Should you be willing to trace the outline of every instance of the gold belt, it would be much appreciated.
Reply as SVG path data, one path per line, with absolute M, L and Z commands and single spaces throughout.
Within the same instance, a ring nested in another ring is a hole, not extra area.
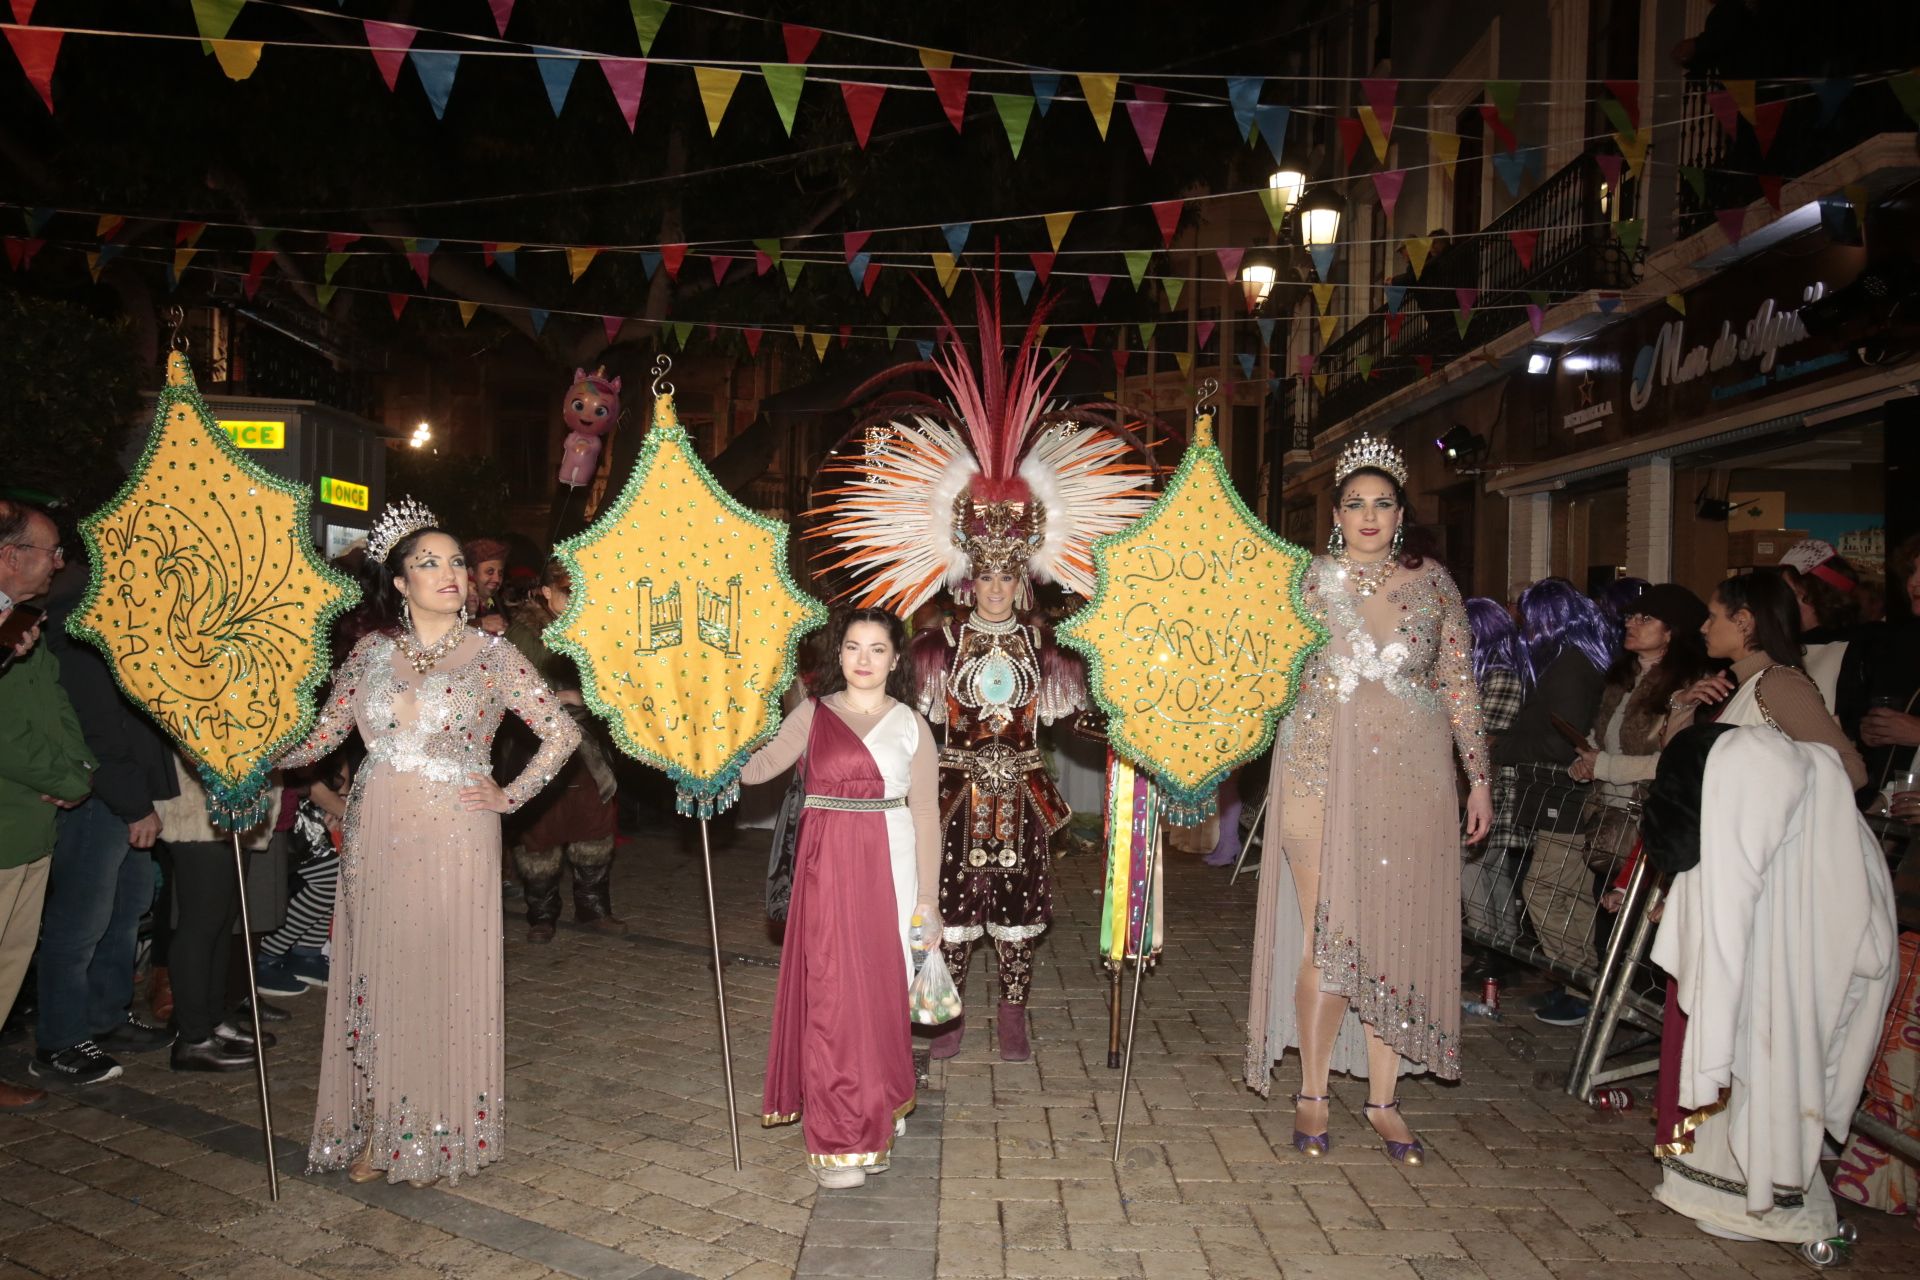
M 906 797 L 878 798 L 853 798 L 808 794 L 804 798 L 803 807 L 810 809 L 855 812 L 881 811 L 905 808 L 908 802 Z

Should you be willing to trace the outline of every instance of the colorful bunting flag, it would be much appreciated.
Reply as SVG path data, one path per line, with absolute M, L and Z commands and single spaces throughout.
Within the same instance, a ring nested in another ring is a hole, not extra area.
M 1707 96 L 1708 104 L 1716 120 L 1729 139 L 1737 138 L 1740 113 L 1733 94 L 1726 88 L 1711 90 Z
M 1384 298 L 1386 309 L 1390 314 L 1400 312 L 1403 306 L 1408 289 L 1407 285 L 1403 283 L 1389 283 L 1384 288 Z
M 1043 286 L 1048 281 L 1056 256 L 1054 252 L 1031 252 L 1029 256 L 1037 279 Z
M 477 310 L 478 305 L 475 301 L 457 300 L 456 304 L 463 328 L 468 326 Z
M 1100 137 L 1104 140 L 1107 136 L 1112 110 L 1117 93 L 1118 77 L 1114 74 L 1097 74 L 1081 73 L 1077 77 L 1083 97 L 1095 121 Z
M 756 358 L 765 330 L 756 326 L 750 326 L 741 331 L 750 355 Z
M 1323 315 L 1316 318 L 1323 349 L 1331 339 L 1338 325 L 1339 317 L 1331 315 Z
M 603 315 L 602 319 L 606 342 L 610 345 L 616 342 L 624 321 L 622 317 L 611 315 Z
M 1301 353 L 1294 358 L 1299 377 L 1304 378 L 1308 377 L 1316 358 L 1313 353 Z
M 1036 274 L 1032 270 L 1015 268 L 1012 273 L 1023 304 L 1028 302 L 1036 280 Z
M 1178 310 L 1180 299 L 1183 294 L 1186 281 L 1182 278 L 1176 277 L 1169 277 L 1162 280 L 1162 285 L 1168 308 L 1172 310 Z
M 790 23 L 782 23 L 783 40 L 789 63 L 803 64 L 808 61 L 822 35 L 821 31 L 813 27 Z
M 788 288 L 790 292 L 796 287 L 798 279 L 806 265 L 806 261 L 802 259 L 784 259 L 780 265 Z
M 1594 159 L 1601 171 L 1604 185 L 1609 192 L 1618 192 L 1620 183 L 1620 177 L 1624 161 L 1622 156 L 1610 153 L 1594 153 Z
M 1231 284 L 1238 284 L 1240 268 L 1246 252 L 1245 248 L 1218 248 L 1216 254 L 1226 280 Z
M 806 75 L 805 66 L 788 64 L 761 64 L 762 74 L 786 134 L 790 139 Z
M 1029 77 L 1033 87 L 1034 101 L 1040 115 L 1044 117 L 1058 94 L 1061 78 L 1060 74 L 1037 72 L 1032 72 Z
M 1193 363 L 1193 354 L 1182 349 L 1174 354 L 1176 364 L 1184 378 L 1190 376 Z
M 560 116 L 572 83 L 579 67 L 578 59 L 559 50 L 542 46 L 534 46 L 536 53 L 535 62 L 554 115 Z
M 709 260 L 713 281 L 716 286 L 722 283 L 734 259 L 734 255 L 711 254 Z
M 1614 137 L 1615 143 L 1626 162 L 1630 178 L 1638 179 L 1644 166 L 1649 142 L 1644 136 L 1630 136 L 1616 133 Z
M 1328 278 L 1334 260 L 1336 245 L 1311 245 L 1308 250 L 1309 257 L 1319 278 L 1324 281 Z
M 630 8 L 638 39 L 643 55 L 650 54 L 652 45 L 671 6 L 666 0 L 630 0 Z
M 1355 358 L 1355 365 L 1363 382 L 1370 380 L 1377 358 L 1371 354 L 1357 354 Z
M 425 50 L 415 47 L 409 55 L 437 120 L 443 118 L 456 76 L 461 54 L 437 50 Z
M 1255 111 L 1264 87 L 1264 77 L 1252 76 L 1240 76 L 1227 78 L 1228 96 L 1238 135 L 1244 140 L 1251 141 L 1255 122 Z
M 831 340 L 831 335 L 825 332 L 811 332 L 811 336 L 817 360 L 823 362 Z
M 1404 313 L 1399 311 L 1388 311 L 1385 316 L 1385 325 L 1389 341 L 1398 341 L 1405 318 Z
M 1756 81 L 1749 79 L 1742 80 L 1726 80 L 1724 84 L 1736 107 L 1739 116 L 1747 120 L 1749 124 L 1754 123 L 1756 102 Z
M 1615 235 L 1625 253 L 1630 257 L 1637 253 L 1642 237 L 1644 225 L 1642 219 L 1623 219 L 1614 224 Z
M 688 250 L 688 245 L 683 243 L 660 245 L 659 252 L 670 280 L 677 282 L 678 276 Z
M 1707 199 L 1705 172 L 1700 166 L 1682 165 L 1678 167 L 1679 175 L 1688 186 L 1699 203 L 1705 204 Z
M 230 80 L 243 81 L 249 78 L 258 67 L 265 44 L 260 41 L 215 40 L 211 42 L 214 55 L 222 70 Z
M 266 269 L 275 256 L 272 250 L 258 249 L 250 252 L 247 270 L 243 278 L 243 292 L 249 300 L 253 299 L 263 278 Z
M 1164 246 L 1170 247 L 1184 209 L 1185 201 L 1180 199 L 1153 202 L 1150 207 L 1161 233 Z
M 1434 358 L 1430 355 L 1415 355 L 1416 366 L 1420 370 L 1422 378 L 1430 378 L 1434 371 Z
M 1043 217 L 1053 251 L 1057 252 L 1060 248 L 1064 236 L 1075 215 L 1073 211 L 1048 214 Z
M 1314 300 L 1317 314 L 1325 314 L 1328 310 L 1336 287 L 1333 283 L 1322 282 L 1310 285 L 1310 292 Z
M 1518 144 L 1517 136 L 1511 127 L 1509 119 L 1503 117 L 1497 106 L 1491 103 L 1483 103 L 1480 108 L 1480 114 L 1483 122 L 1494 134 L 1503 152 L 1510 152 L 1517 148 Z
M 1603 82 L 1605 87 L 1622 109 L 1626 123 L 1619 131 L 1633 133 L 1638 132 L 1640 120 L 1640 86 L 1637 81 L 1622 79 L 1608 79 Z
M 1123 253 L 1129 276 L 1134 287 L 1138 290 L 1152 255 L 1151 250 L 1130 250 Z
M 1006 134 L 1013 157 L 1018 159 L 1035 106 L 1035 98 L 1026 94 L 1010 93 L 993 93 L 991 98 Z
M 1096 273 L 1091 273 L 1088 277 L 1088 283 L 1096 305 L 1100 304 L 1103 300 L 1111 280 L 1111 275 Z
M 1405 170 L 1374 171 L 1372 180 L 1382 209 L 1390 225 L 1407 175 Z
M 1782 179 L 1777 175 L 1764 175 L 1758 175 L 1757 180 L 1767 204 L 1775 214 L 1781 213 L 1782 205 L 1781 199 Z
M 403 240 L 404 256 L 420 281 L 423 288 L 429 284 L 431 256 L 437 251 L 440 243 L 438 239 L 417 237 Z
M 1448 132 L 1437 132 L 1429 135 L 1429 142 L 1435 157 L 1439 162 L 1446 180 L 1453 181 L 1461 143 L 1460 135 Z
M 1536 303 L 1530 302 L 1525 305 L 1525 310 L 1531 330 L 1536 337 L 1541 333 L 1544 321 L 1544 308 Z
M 1520 262 L 1523 270 L 1530 271 L 1533 263 L 1539 235 L 1538 229 L 1522 229 L 1508 232 L 1508 238 Z
M 1365 127 L 1359 119 L 1343 117 L 1336 121 L 1341 144 L 1345 167 L 1351 169 L 1360 144 L 1365 135 Z
M 1168 108 L 1163 87 L 1136 83 L 1134 90 L 1134 98 L 1125 105 L 1148 164 L 1152 164 Z
M 1403 243 L 1415 281 L 1420 279 L 1433 244 L 1433 238 L 1429 236 L 1408 237 Z
M 959 276 L 956 254 L 936 252 L 930 255 L 937 280 L 945 292 L 951 296 Z
M 857 287 L 864 283 L 871 260 L 871 254 L 864 251 L 858 251 L 847 262 L 850 275 Z
M 650 282 L 661 265 L 663 260 L 663 255 L 657 251 L 642 250 L 639 255 L 645 278 Z
M 576 282 L 587 269 L 600 251 L 599 247 L 577 246 L 567 246 L 565 252 L 571 282 Z
M 648 63 L 643 59 L 603 57 L 598 60 L 600 67 L 630 132 L 635 130 L 638 108 L 643 92 Z
M 878 108 L 885 92 L 885 85 L 847 81 L 841 83 L 841 90 L 858 145 L 863 149 L 867 147 Z
M 717 130 L 743 74 L 740 70 L 732 68 L 697 66 L 693 69 L 711 136 L 717 136 Z
M 1194 330 L 1196 348 L 1203 348 L 1207 345 L 1217 326 L 1217 321 L 1209 319 L 1197 322 Z
M 1157 322 L 1141 322 L 1136 326 L 1141 338 L 1143 348 L 1151 348 L 1154 336 L 1157 331 L 1158 326 Z
M 371 53 L 388 91 L 395 90 L 400 69 L 406 60 L 417 32 L 416 28 L 398 24 L 366 20 L 362 24 Z
M 1670 293 L 1665 297 L 1666 304 L 1683 317 L 1686 313 L 1686 308 L 1684 295 L 1677 293 Z
M 1256 320 L 1256 327 L 1261 336 L 1262 348 L 1271 348 L 1277 321 L 1275 317 L 1262 317 Z
M 1283 194 L 1279 189 L 1270 186 L 1257 190 L 1257 195 L 1268 218 L 1273 231 L 1278 234 L 1287 212 Z
M 513 8 L 516 0 L 489 0 L 490 9 L 495 21 L 497 34 L 504 38 Z
M 203 54 L 212 53 L 212 41 L 225 38 L 246 0 L 192 0 L 191 6 L 201 41 Z
M 1464 286 L 1455 288 L 1456 301 L 1458 308 L 1462 313 L 1471 314 L 1476 304 L 1479 292 L 1477 288 Z
M 1356 116 L 1371 147 L 1378 163 L 1384 163 L 1387 155 L 1387 133 L 1371 107 L 1363 105 L 1356 109 Z
M 1267 144 L 1276 164 L 1285 164 L 1284 149 L 1290 109 L 1283 105 L 1259 105 L 1254 108 L 1255 124 L 1261 137 Z
M 397 322 L 401 317 L 409 302 L 409 295 L 397 292 L 389 292 L 387 296 L 393 318 Z
M 940 229 L 947 243 L 950 252 L 956 259 L 962 255 L 971 230 L 971 222 L 942 225 Z
M 1854 87 L 1852 77 L 1841 76 L 1813 80 L 1811 87 L 1820 105 L 1821 113 L 1818 123 L 1823 125 L 1830 122 Z
M 1737 246 L 1744 234 L 1745 208 L 1730 208 L 1715 210 L 1715 220 L 1730 243 Z
M 948 67 L 928 67 L 927 72 L 935 90 L 936 96 L 949 122 L 958 133 L 963 131 L 967 93 L 972 73 L 971 69 L 959 69 Z

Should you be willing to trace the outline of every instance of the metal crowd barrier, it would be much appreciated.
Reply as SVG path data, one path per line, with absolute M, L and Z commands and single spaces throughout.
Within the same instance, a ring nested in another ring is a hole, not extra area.
M 1664 985 L 1646 962 L 1654 931 L 1648 913 L 1659 894 L 1658 877 L 1644 860 L 1635 860 L 1640 810 L 1637 801 L 1571 780 L 1563 767 L 1525 764 L 1512 768 L 1512 834 L 1505 848 L 1484 847 L 1467 851 L 1462 884 L 1463 934 L 1468 941 L 1548 973 L 1591 996 L 1592 1007 L 1565 1084 L 1567 1093 L 1586 1100 L 1595 1087 L 1656 1071 Z M 1616 914 L 1604 911 L 1599 898 L 1618 883 L 1624 884 L 1627 899 Z M 1641 1052 L 1653 1045 L 1653 1057 L 1609 1066 L 1609 1059 Z M 1636 1032 L 1615 1049 L 1616 1032 L 1624 1022 Z

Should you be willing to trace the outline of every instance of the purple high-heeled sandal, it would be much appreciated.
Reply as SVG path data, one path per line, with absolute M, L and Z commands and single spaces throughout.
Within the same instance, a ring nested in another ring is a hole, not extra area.
M 1424 1146 L 1417 1137 L 1408 1142 L 1399 1142 L 1382 1137 L 1385 1149 L 1390 1159 L 1408 1166 L 1419 1166 L 1423 1164 L 1424 1156 Z M 1363 1104 L 1363 1110 L 1397 1110 L 1399 1105 L 1397 1100 L 1384 1104 L 1376 1104 L 1369 1102 Z
M 1330 1133 L 1325 1131 L 1315 1135 L 1309 1135 L 1295 1128 L 1292 1139 L 1295 1149 L 1310 1157 L 1318 1157 L 1324 1155 L 1330 1148 Z M 1296 1106 L 1302 1101 L 1309 1102 L 1327 1103 L 1331 1099 L 1326 1095 L 1315 1096 L 1296 1093 L 1291 1096 Z

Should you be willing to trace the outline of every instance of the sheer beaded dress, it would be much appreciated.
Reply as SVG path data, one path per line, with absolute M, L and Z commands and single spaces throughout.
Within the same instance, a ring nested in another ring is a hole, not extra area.
M 1400 1054 L 1402 1071 L 1430 1071 L 1442 1079 L 1458 1079 L 1461 837 L 1455 751 L 1471 785 L 1487 783 L 1489 761 L 1470 658 L 1471 632 L 1458 590 L 1444 569 L 1431 562 L 1416 570 L 1399 569 L 1375 594 L 1362 597 L 1331 558 L 1317 557 L 1302 586 L 1306 609 L 1326 624 L 1330 641 L 1308 662 L 1294 709 L 1283 725 L 1275 750 L 1264 848 L 1290 859 L 1313 859 L 1319 870 L 1312 953 L 1322 988 L 1352 1001 L 1333 1048 L 1332 1069 L 1363 1077 L 1367 1074 L 1364 1023 Z M 1275 1061 L 1299 1042 L 1294 993 L 1306 932 L 1293 876 L 1281 857 L 1270 857 L 1261 881 L 1245 1070 L 1247 1083 L 1265 1096 Z
M 338 671 L 314 734 L 280 763 L 290 768 L 326 757 L 357 729 L 369 753 L 354 786 L 346 816 L 310 1170 L 343 1169 L 367 1147 L 372 1165 L 392 1181 L 470 1176 L 502 1155 L 505 1123 L 500 814 L 463 809 L 459 791 L 490 771 L 491 744 L 507 710 L 522 718 L 543 741 L 527 768 L 504 790 L 516 810 L 550 781 L 578 744 L 579 730 L 526 659 L 503 639 L 474 633 L 426 673 L 416 672 L 387 635 L 366 636 Z

